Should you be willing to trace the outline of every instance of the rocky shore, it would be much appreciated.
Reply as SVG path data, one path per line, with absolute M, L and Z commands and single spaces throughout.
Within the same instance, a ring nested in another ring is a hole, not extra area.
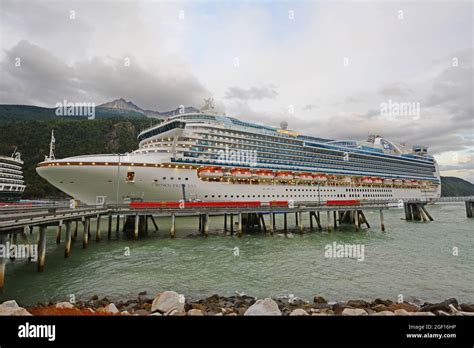
M 289 298 L 273 298 L 258 299 L 247 295 L 225 296 L 214 295 L 203 299 L 195 300 L 187 299 L 183 296 L 173 291 L 166 291 L 151 297 L 145 292 L 140 293 L 136 299 L 113 302 L 106 298 L 100 299 L 95 295 L 87 301 L 78 301 L 74 304 L 65 302 L 42 304 L 32 307 L 21 307 L 13 300 L 0 304 L 0 315 L 32 315 L 36 316 L 53 315 L 73 315 L 82 316 L 105 315 L 166 316 L 166 315 L 181 316 L 242 316 L 261 315 L 290 316 L 431 316 L 474 316 L 474 303 L 459 303 L 454 297 L 439 303 L 416 303 L 403 302 L 399 303 L 386 299 L 376 299 L 370 302 L 363 300 L 350 300 L 346 302 L 329 302 L 321 296 L 315 296 L 312 302 Z

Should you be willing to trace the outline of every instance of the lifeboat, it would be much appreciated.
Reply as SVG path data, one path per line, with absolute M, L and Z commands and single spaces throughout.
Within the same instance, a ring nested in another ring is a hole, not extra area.
M 383 183 L 386 184 L 392 184 L 393 182 L 393 180 L 388 178 L 387 179 L 383 179 Z
M 372 183 L 372 178 L 368 177 L 363 177 L 362 179 L 362 183 L 364 184 L 368 184 Z
M 411 180 L 404 180 L 403 182 L 405 186 L 411 186 L 409 187 L 413 186 L 413 184 Z
M 205 167 L 198 170 L 198 176 L 202 178 L 220 178 L 224 175 L 222 169 L 219 167 Z
M 283 181 L 289 181 L 293 179 L 293 174 L 290 172 L 279 172 L 275 175 L 275 179 L 277 179 Z
M 326 182 L 328 179 L 326 175 L 324 174 L 317 174 L 313 175 L 313 180 L 317 182 Z
M 422 181 L 420 182 L 421 186 L 426 187 L 424 186 L 428 186 L 428 182 L 426 181 Z
M 400 179 L 395 179 L 394 182 L 395 185 L 400 185 L 404 182 Z
M 241 168 L 235 168 L 231 170 L 231 177 L 239 179 L 248 179 L 252 177 L 252 174 L 250 170 L 249 169 Z
M 313 177 L 311 173 L 300 173 L 301 174 L 297 174 L 295 177 L 298 181 L 307 182 L 312 181 L 313 179 Z
M 275 176 L 272 170 L 257 170 L 252 174 L 252 178 L 255 179 L 264 180 L 269 179 L 273 179 Z
M 380 178 L 374 177 L 376 178 L 372 178 L 372 182 L 376 184 L 380 184 L 382 183 L 382 179 Z
M 345 183 L 350 184 L 351 182 L 351 178 L 346 176 L 343 177 L 339 179 L 341 180 L 338 180 L 342 183 Z

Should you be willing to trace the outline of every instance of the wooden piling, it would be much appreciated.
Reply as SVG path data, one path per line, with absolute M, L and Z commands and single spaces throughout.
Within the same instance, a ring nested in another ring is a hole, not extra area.
M 207 237 L 209 233 L 209 225 L 210 223 L 209 214 L 205 214 L 204 229 L 204 236 Z
M 300 234 L 303 234 L 304 232 L 304 228 L 302 218 L 302 212 L 298 212 L 297 217 L 298 215 L 299 226 L 299 230 Z
M 275 231 L 276 233 L 276 214 L 272 212 L 271 215 L 271 219 L 272 219 L 271 223 L 272 227 L 272 235 Z
M 175 222 L 176 220 L 175 215 L 173 212 L 171 215 L 171 219 L 170 236 L 171 238 L 175 238 Z
M 355 231 L 358 232 L 359 232 L 359 226 L 360 228 L 359 221 L 359 215 L 357 210 L 354 211 L 354 216 L 355 222 L 354 220 Z
M 309 212 L 309 213 L 310 229 L 313 230 L 313 212 Z
M 225 213 L 224 216 L 224 232 L 227 232 L 228 228 L 227 227 L 227 213 Z
M 383 209 L 380 209 L 380 218 L 381 228 L 382 232 L 385 232 L 385 226 L 384 222 Z
M 338 230 L 337 229 L 337 212 L 335 211 L 333 211 L 333 217 L 334 231 Z
M 89 235 L 88 231 L 89 229 L 90 222 L 90 218 L 85 218 L 83 225 L 84 228 L 83 233 L 83 249 L 86 249 L 88 245 Z
M 273 213 L 270 213 L 268 214 L 269 218 L 269 229 L 270 235 L 273 235 L 274 233 L 274 228 L 273 217 Z
M 152 222 L 155 228 L 155 232 L 159 231 L 158 225 L 157 224 L 153 216 L 153 215 L 148 216 L 150 217 L 150 219 Z
M 107 239 L 110 240 L 111 240 L 112 230 L 112 214 L 109 214 L 108 217 L 108 228 Z
M 469 201 L 465 201 L 466 215 L 467 218 L 472 218 L 474 214 L 474 201 L 473 201 L 467 200 Z
M 287 234 L 287 213 L 284 213 L 284 233 Z
M 139 218 L 138 214 L 135 214 L 134 227 L 134 239 L 138 239 L 139 231 Z
M 70 256 L 71 249 L 72 235 L 72 223 L 71 221 L 67 221 L 65 222 L 66 228 L 65 249 L 64 257 L 67 258 Z
M 232 213 L 230 216 L 230 234 L 233 235 L 234 233 L 234 216 Z
M 366 217 L 365 216 L 364 212 L 361 209 L 359 212 L 360 216 L 362 219 L 362 223 L 365 223 L 368 229 L 369 227 L 370 229 L 370 225 Z
M 46 226 L 42 225 L 43 226 L 40 226 L 39 234 L 38 249 L 38 265 L 37 263 L 38 268 L 38 272 L 42 272 L 44 271 L 45 263 L 46 241 Z
M 260 215 L 259 217 L 260 221 L 260 225 L 263 229 L 264 233 L 268 232 L 267 231 L 267 229 L 263 214 L 263 213 L 258 214 Z
M 79 222 L 80 221 L 76 220 L 75 223 L 74 231 L 72 237 L 72 242 L 75 242 L 77 238 L 78 234 L 78 230 Z
M 99 242 L 101 239 L 101 225 L 100 227 L 101 220 L 101 216 L 102 215 L 98 214 L 96 220 L 96 242 Z
M 331 230 L 331 223 L 330 212 L 331 211 L 327 210 L 327 230 L 330 234 Z
M 62 225 L 60 221 L 56 229 L 56 244 L 60 244 L 61 238 L 61 233 Z
M 242 213 L 238 213 L 238 237 L 241 237 L 242 235 Z

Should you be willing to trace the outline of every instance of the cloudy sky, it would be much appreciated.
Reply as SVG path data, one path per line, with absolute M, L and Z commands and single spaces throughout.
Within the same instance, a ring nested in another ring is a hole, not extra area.
M 243 119 L 275 125 L 287 120 L 291 129 L 311 135 L 335 139 L 364 139 L 370 134 L 379 134 L 398 142 L 427 145 L 439 160 L 443 174 L 459 176 L 474 182 L 473 2 L 469 1 L 244 1 L 96 1 L 18 1 L 0 0 L 0 104 L 28 104 L 51 107 L 61 100 L 101 103 L 122 97 L 144 108 L 163 111 L 182 105 L 200 106 L 204 97 L 213 96 L 219 109 L 227 114 Z M 405 107 L 401 113 L 396 110 Z

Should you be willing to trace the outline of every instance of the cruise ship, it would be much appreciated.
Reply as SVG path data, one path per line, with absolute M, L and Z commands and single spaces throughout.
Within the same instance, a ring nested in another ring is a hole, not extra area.
M 139 147 L 131 153 L 88 155 L 56 159 L 51 155 L 38 165 L 37 172 L 50 183 L 72 197 L 88 204 L 106 203 L 111 204 L 121 204 L 132 201 L 156 202 L 161 201 L 284 201 L 324 203 L 331 200 L 392 201 L 414 199 L 428 201 L 440 196 L 441 182 L 437 163 L 424 146 L 407 146 L 394 143 L 380 136 L 370 136 L 364 141 L 325 139 L 301 134 L 287 129 L 287 124 L 275 127 L 247 122 L 210 111 L 203 110 L 197 113 L 178 114 L 138 134 Z
M 15 150 L 11 157 L 4 156 L 0 156 L 0 202 L 19 201 L 26 187 L 24 183 L 22 169 L 23 162 L 21 159 L 21 154 Z

